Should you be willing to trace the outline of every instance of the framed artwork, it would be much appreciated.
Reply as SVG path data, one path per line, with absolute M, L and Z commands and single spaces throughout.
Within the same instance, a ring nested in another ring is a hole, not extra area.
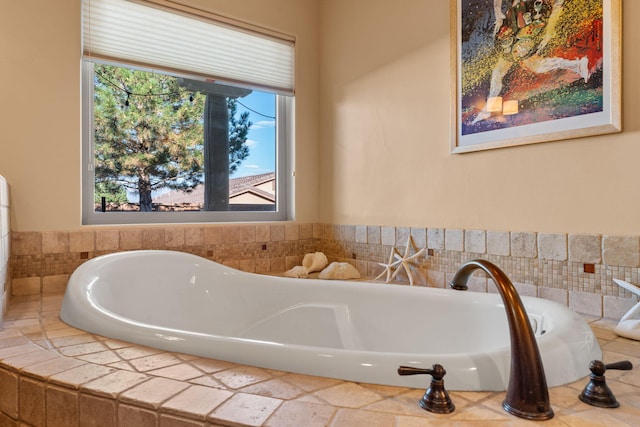
M 621 131 L 621 0 L 451 0 L 452 90 L 452 124 L 451 153 L 459 153 L 587 136 Z

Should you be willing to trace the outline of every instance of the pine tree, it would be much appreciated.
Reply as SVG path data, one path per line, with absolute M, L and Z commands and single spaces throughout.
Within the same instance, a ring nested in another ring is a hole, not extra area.
M 94 121 L 95 125 L 94 140 L 96 183 L 111 182 L 139 195 L 140 211 L 152 211 L 152 192 L 164 188 L 190 191 L 203 181 L 203 116 L 205 95 L 179 87 L 176 77 L 113 66 L 95 64 Z M 244 114 L 237 118 L 235 101 L 229 99 L 230 173 L 248 156 L 248 148 L 245 144 L 250 123 Z
M 249 155 L 249 148 L 245 143 L 248 137 L 248 133 L 252 124 L 249 120 L 249 112 L 246 111 L 241 114 L 239 118 L 236 118 L 237 110 L 237 101 L 234 99 L 228 98 L 229 120 L 229 170 L 230 174 L 234 173 L 243 160 Z
M 101 203 L 103 196 L 106 203 L 128 203 L 127 194 L 125 188 L 121 185 L 118 184 L 111 181 L 104 181 L 100 182 L 97 182 L 95 186 L 94 203 Z

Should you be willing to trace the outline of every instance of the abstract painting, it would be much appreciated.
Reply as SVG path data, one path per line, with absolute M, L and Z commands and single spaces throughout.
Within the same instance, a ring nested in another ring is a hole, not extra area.
M 621 0 L 451 0 L 452 36 L 452 76 L 455 83 L 452 89 L 452 153 L 458 153 L 586 136 L 620 131 L 620 91 Z

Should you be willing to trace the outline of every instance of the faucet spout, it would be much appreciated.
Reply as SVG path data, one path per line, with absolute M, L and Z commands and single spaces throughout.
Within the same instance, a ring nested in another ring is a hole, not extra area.
M 476 269 L 480 269 L 489 275 L 497 287 L 504 304 L 510 332 L 511 356 L 511 363 L 509 380 L 506 397 L 503 403 L 503 408 L 509 413 L 518 417 L 533 420 L 545 420 L 550 419 L 555 415 L 550 405 L 547 385 L 541 357 L 530 322 L 523 304 L 513 284 L 503 271 L 493 264 L 485 260 L 473 260 L 464 264 L 456 273 L 449 286 L 457 290 L 467 290 L 467 283 L 472 274 Z

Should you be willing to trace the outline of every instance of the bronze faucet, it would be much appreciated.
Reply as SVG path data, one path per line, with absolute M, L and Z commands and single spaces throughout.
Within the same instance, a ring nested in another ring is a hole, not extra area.
M 449 286 L 457 290 L 468 290 L 467 283 L 473 272 L 477 269 L 481 269 L 492 278 L 498 289 L 505 307 L 510 333 L 511 357 L 511 367 L 506 397 L 502 405 L 505 410 L 512 415 L 531 420 L 547 420 L 553 417 L 554 413 L 550 405 L 546 379 L 541 358 L 535 337 L 527 314 L 523 304 L 513 284 L 503 271 L 489 261 L 479 259 L 467 262 L 458 270 Z

